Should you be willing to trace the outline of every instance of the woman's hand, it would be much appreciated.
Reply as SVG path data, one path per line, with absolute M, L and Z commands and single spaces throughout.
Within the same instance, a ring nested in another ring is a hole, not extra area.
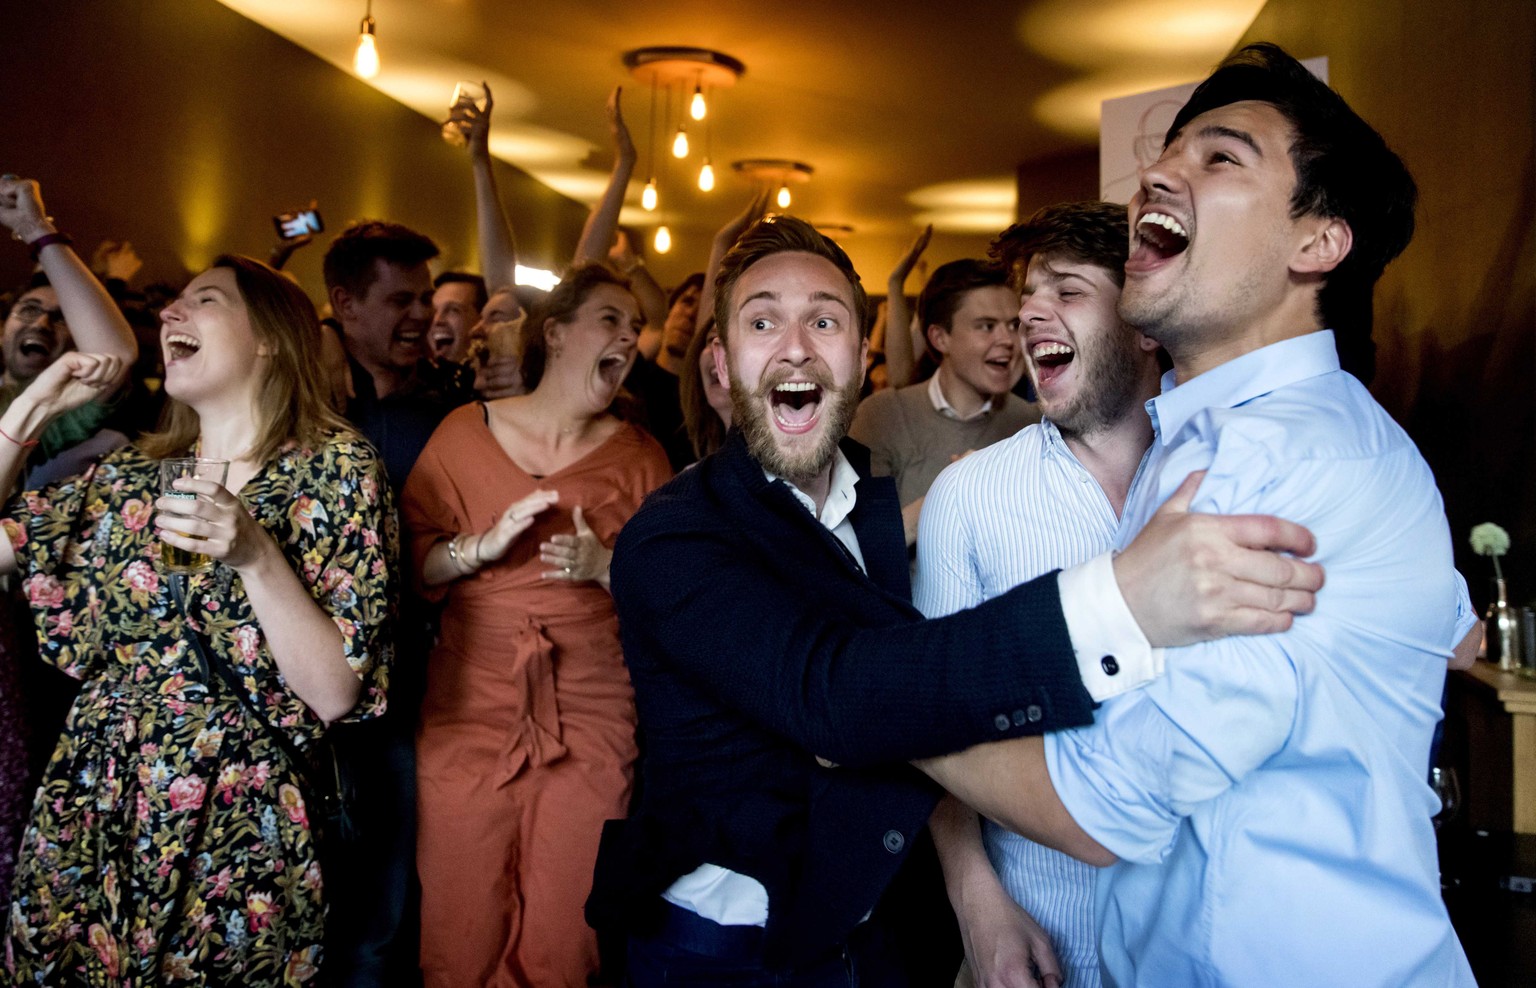
M 157 535 L 166 543 L 194 553 L 201 553 L 220 561 L 238 571 L 255 566 L 271 553 L 281 553 L 277 544 L 235 495 L 216 481 L 184 477 L 174 481 L 174 490 L 196 494 L 195 499 L 162 494 L 156 501 L 154 522 Z
M 477 569 L 503 558 L 517 538 L 532 525 L 536 516 L 558 502 L 558 492 L 550 490 L 537 490 L 524 498 L 515 502 L 506 509 L 495 525 L 468 544 L 471 564 Z
M 606 105 L 606 113 L 616 156 L 621 160 L 626 160 L 632 163 L 637 160 L 637 151 L 622 114 L 621 99 L 622 87 L 615 87 Z
M 743 211 L 728 221 L 716 234 L 713 241 L 714 247 L 723 255 L 751 225 L 766 215 L 772 193 L 768 187 L 764 186 L 757 189 Z
M 467 147 L 472 158 L 489 158 L 488 138 L 490 127 L 491 113 L 494 103 L 490 86 L 487 82 L 481 82 L 485 93 L 485 105 L 484 109 L 471 105 L 462 111 L 470 126 L 467 138 Z
M 894 286 L 904 286 L 907 279 L 929 244 L 933 231 L 933 227 L 930 223 L 919 233 L 891 273 L 889 277 L 889 283 Z M 892 290 L 898 293 L 902 290 L 898 287 Z
M 576 506 L 573 511 L 574 534 L 552 536 L 550 540 L 540 544 L 540 559 L 545 563 L 559 568 L 542 574 L 543 578 L 573 582 L 597 581 L 606 588 L 608 584 L 608 572 L 612 554 L 585 523 L 581 506 Z
M 30 242 L 42 236 L 56 232 L 42 202 L 37 181 L 6 175 L 0 177 L 0 222 L 19 240 Z
M 124 371 L 124 362 L 117 356 L 70 351 L 65 353 L 36 377 L 16 401 L 28 403 L 33 409 L 28 421 L 36 419 L 37 432 L 55 417 L 79 407 L 96 398 L 111 394 L 116 388 Z

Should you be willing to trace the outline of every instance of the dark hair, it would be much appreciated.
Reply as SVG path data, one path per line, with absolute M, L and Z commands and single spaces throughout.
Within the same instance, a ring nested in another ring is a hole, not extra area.
M 702 291 L 705 275 L 701 272 L 696 272 L 689 275 L 670 292 L 667 303 L 668 313 L 675 306 L 680 298 L 692 287 L 697 287 Z
M 530 392 L 536 388 L 546 368 L 548 351 L 545 327 L 548 322 L 567 323 L 599 285 L 611 285 L 630 291 L 630 282 L 603 264 L 595 262 L 581 265 L 567 272 L 560 282 L 533 307 L 521 330 L 522 374 L 525 386 Z
M 868 299 L 859 277 L 846 253 L 831 239 L 803 220 L 785 215 L 772 215 L 759 220 L 741 236 L 723 258 L 716 278 L 715 319 L 723 345 L 729 346 L 728 333 L 733 290 L 736 283 L 752 265 L 770 256 L 790 252 L 808 253 L 828 260 L 847 278 L 853 293 L 854 313 L 861 336 L 867 337 L 870 327 L 868 316 Z
M 1021 291 L 1028 265 L 1035 256 L 1063 255 L 1077 262 L 1094 265 L 1107 271 L 1118 286 L 1123 287 L 1129 240 L 1128 207 L 1099 200 L 1087 200 L 1042 207 L 1026 221 L 1010 226 L 989 245 L 988 256 L 1007 270 L 1012 286 Z
M 367 220 L 351 225 L 333 240 L 323 259 L 323 274 L 328 293 L 340 286 L 350 295 L 359 299 L 365 296 L 377 278 L 375 261 L 381 260 L 402 268 L 412 268 L 436 257 L 440 251 L 431 239 L 402 225 L 385 221 Z
M 474 309 L 476 313 L 485 307 L 489 298 L 485 280 L 482 276 L 466 272 L 446 271 L 437 276 L 433 282 L 434 290 L 446 284 L 468 284 L 474 287 L 475 293 Z
M 696 457 L 701 459 L 722 447 L 727 431 L 724 422 L 708 403 L 705 388 L 700 377 L 699 362 L 710 338 L 716 334 L 716 323 L 711 317 L 690 342 L 679 379 L 679 397 L 685 430 Z
M 295 283 L 260 261 L 238 255 L 219 255 L 209 267 L 231 269 L 254 336 L 270 350 L 268 370 L 256 393 L 257 437 L 248 455 L 260 464 L 274 457 L 290 439 L 307 445 L 321 441 L 326 432 L 354 432 L 328 405 L 319 357 L 321 329 L 313 303 Z M 152 459 L 184 454 L 197 439 L 201 425 L 194 409 L 171 398 L 162 417 L 163 429 L 140 439 L 138 446 Z
M 1381 135 L 1355 113 L 1338 94 L 1277 45 L 1268 42 L 1249 45 L 1230 56 L 1197 89 L 1172 122 L 1165 146 L 1195 117 L 1219 107 L 1250 100 L 1271 104 L 1295 130 L 1289 154 L 1297 177 L 1291 200 L 1291 217 L 1314 216 L 1339 219 L 1348 224 L 1354 241 L 1348 255 L 1327 276 L 1317 299 L 1320 319 L 1339 334 L 1362 335 L 1369 349 L 1371 291 L 1388 263 L 1404 250 L 1413 236 L 1417 187 L 1403 162 L 1387 145 Z
M 949 332 L 955 315 L 969 292 L 981 288 L 1007 285 L 1006 271 L 1001 266 L 974 259 L 961 259 L 944 264 L 935 269 L 918 297 L 916 309 L 924 334 L 930 325 L 938 325 Z

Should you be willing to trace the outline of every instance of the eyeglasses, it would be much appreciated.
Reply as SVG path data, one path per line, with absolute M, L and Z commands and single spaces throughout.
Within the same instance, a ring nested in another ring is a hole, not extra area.
M 30 325 L 38 323 L 46 316 L 52 325 L 62 326 L 67 325 L 61 309 L 57 308 L 50 308 L 33 299 L 28 299 L 20 302 L 11 309 L 10 316 Z

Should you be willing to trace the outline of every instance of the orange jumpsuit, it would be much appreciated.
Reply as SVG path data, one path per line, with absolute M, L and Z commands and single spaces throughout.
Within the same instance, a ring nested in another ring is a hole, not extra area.
M 663 449 L 646 434 L 628 424 L 577 463 L 542 479 L 531 478 L 509 459 L 485 423 L 483 406 L 472 403 L 450 414 L 428 442 L 405 487 L 402 506 L 417 571 L 431 545 L 460 532 L 484 532 L 510 504 L 539 488 L 558 490 L 560 500 L 515 541 L 504 560 L 427 594 L 446 598 L 439 643 L 431 654 L 417 740 L 418 868 L 422 889 L 421 962 L 427 986 L 583 986 L 598 962 L 595 936 L 583 919 L 602 823 L 627 812 L 636 750 L 634 697 L 623 663 L 611 598 L 599 584 L 545 580 L 537 546 L 554 534 L 574 532 L 571 511 L 579 504 L 592 531 L 608 546 L 645 495 L 671 476 Z

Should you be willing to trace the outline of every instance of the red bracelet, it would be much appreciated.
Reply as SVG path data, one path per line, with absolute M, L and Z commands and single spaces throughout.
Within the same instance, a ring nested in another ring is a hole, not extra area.
M 67 246 L 72 245 L 73 241 L 69 235 L 61 232 L 54 232 L 37 238 L 27 243 L 29 250 L 34 261 L 39 261 L 41 251 L 46 247 L 53 244 L 59 244 Z
M 23 449 L 30 449 L 38 445 L 38 440 L 34 439 L 24 442 L 18 440 L 11 436 L 2 429 L 0 429 L 0 436 L 17 446 Z

